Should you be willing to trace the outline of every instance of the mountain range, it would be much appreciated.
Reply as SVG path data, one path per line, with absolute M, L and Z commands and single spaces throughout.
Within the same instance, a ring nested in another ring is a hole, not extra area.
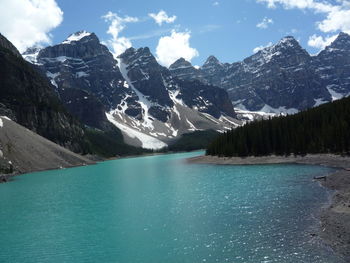
M 123 140 L 129 145 L 152 149 L 159 149 L 172 144 L 184 134 L 195 131 L 208 130 L 223 131 L 238 127 L 247 121 L 258 117 L 284 113 L 290 114 L 350 95 L 350 36 L 341 32 L 336 40 L 317 55 L 311 55 L 301 47 L 297 40 L 289 36 L 283 38 L 277 43 L 261 50 L 240 62 L 231 63 L 222 63 L 211 55 L 201 67 L 195 67 L 183 58 L 178 59 L 168 68 L 161 66 L 147 47 L 138 49 L 130 48 L 116 58 L 95 34 L 84 31 L 80 31 L 71 35 L 64 41 L 56 45 L 43 48 L 31 48 L 22 54 L 25 59 L 46 78 L 50 81 L 52 91 L 72 116 L 88 128 L 106 133 L 116 129 L 123 134 Z
M 184 80 L 190 80 L 197 79 L 204 83 L 208 83 L 224 89 L 228 92 L 229 96 L 235 107 L 241 110 L 256 111 L 271 113 L 293 113 L 350 95 L 350 36 L 345 33 L 340 33 L 333 43 L 316 55 L 310 55 L 306 50 L 302 48 L 297 40 L 290 36 L 285 37 L 275 44 L 261 50 L 242 61 L 233 63 L 222 63 L 213 56 L 209 57 L 201 68 L 196 69 L 188 62 L 181 58 L 171 65 L 170 69 L 173 75 Z
M 99 40 L 95 34 L 81 31 L 70 36 L 60 44 L 42 49 L 30 49 L 23 54 L 26 59 L 37 67 L 49 78 L 57 94 L 63 103 L 72 114 L 83 123 L 91 127 L 103 130 L 108 123 L 112 123 L 122 131 L 126 142 L 132 145 L 147 148 L 162 148 L 173 142 L 183 134 L 198 130 L 209 130 L 224 131 L 238 126 L 242 123 L 236 117 L 233 106 L 226 91 L 213 85 L 196 80 L 186 81 L 172 76 L 171 71 L 159 64 L 148 48 L 142 48 L 138 49 L 130 48 L 115 59 L 112 54 Z

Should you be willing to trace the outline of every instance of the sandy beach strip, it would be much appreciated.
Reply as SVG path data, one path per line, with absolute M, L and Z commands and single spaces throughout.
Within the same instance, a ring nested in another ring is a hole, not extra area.
M 274 164 L 286 164 L 290 163 L 301 164 L 320 165 L 334 168 L 338 168 L 336 172 L 327 176 L 324 180 L 317 180 L 324 186 L 335 191 L 330 206 L 322 210 L 320 217 L 321 225 L 319 235 L 329 246 L 333 248 L 335 252 L 342 255 L 350 262 L 350 156 L 343 157 L 338 155 L 328 154 L 311 154 L 304 156 L 274 156 L 276 155 L 257 157 L 247 157 L 243 158 L 239 157 L 198 156 L 187 159 L 188 163 L 199 164 L 234 165 L 251 165 Z

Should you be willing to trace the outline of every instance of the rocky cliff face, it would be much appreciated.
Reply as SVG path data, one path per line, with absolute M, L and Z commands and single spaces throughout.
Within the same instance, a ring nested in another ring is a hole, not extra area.
M 160 66 L 148 48 L 139 48 L 141 49 L 128 48 L 124 53 L 119 56 L 120 68 L 124 77 L 128 82 L 131 89 L 138 95 L 139 99 L 149 100 L 145 103 L 151 106 L 147 110 L 151 116 L 165 123 L 170 117 L 170 112 L 169 108 L 173 107 L 174 104 L 170 97 L 166 86 L 169 81 L 171 82 L 171 76 L 166 68 Z M 145 107 L 143 109 L 145 113 Z
M 328 93 L 320 84 L 320 78 L 309 66 L 311 62 L 311 57 L 305 50 L 301 48 L 298 42 L 293 37 L 286 37 L 273 46 L 266 48 L 238 63 L 234 63 L 227 69 L 225 77 L 222 79 L 221 86 L 228 90 L 231 100 L 241 103 L 247 108 L 254 111 L 261 110 L 266 105 L 276 109 L 280 108 L 300 110 L 314 106 L 315 102 L 314 99 L 320 96 L 327 99 Z
M 83 152 L 82 139 L 84 132 L 82 126 L 66 111 L 57 97 L 48 81 L 40 74 L 28 63 L 24 60 L 11 48 L 12 44 L 2 37 L 0 48 L 0 80 L 0 108 L 1 114 L 12 118 L 25 127 L 47 138 L 72 150 L 79 152 Z
M 36 63 L 51 81 L 61 99 L 70 112 L 85 124 L 103 130 L 107 125 L 107 119 L 123 131 L 126 141 L 133 145 L 151 148 L 159 148 L 164 146 L 170 141 L 189 131 L 205 129 L 226 130 L 238 124 L 234 121 L 235 113 L 227 94 L 224 90 L 196 81 L 181 80 L 173 76 L 168 69 L 159 65 L 148 48 L 128 49 L 116 60 L 106 47 L 100 43 L 95 34 L 82 31 L 74 34 L 60 44 L 37 51 L 26 52 L 25 56 L 28 60 Z
M 125 82 L 113 57 L 113 56 L 105 46 L 101 45 L 95 34 L 82 31 L 72 35 L 66 40 L 60 44 L 40 50 L 37 56 L 34 60 L 45 73 L 55 87 L 57 92 L 63 102 L 72 113 L 86 124 L 97 128 L 101 128 L 107 120 L 103 113 L 112 108 L 121 101 L 122 94 L 129 92 L 124 86 Z M 81 108 L 84 107 L 90 112 L 88 113 Z M 81 90 L 78 93 L 77 89 Z
M 344 33 L 340 33 L 336 40 L 329 46 L 319 53 L 313 60 L 313 66 L 316 72 L 320 77 L 322 86 L 326 87 L 331 96 L 333 100 L 341 98 L 350 94 L 350 36 Z
M 4 37 L 0 32 L 0 47 L 1 47 L 10 51 L 13 55 L 17 57 L 21 57 L 21 55 L 15 46 L 9 41 L 8 41 L 6 37 Z
M 197 69 L 191 65 L 191 63 L 187 61 L 183 58 L 180 58 L 172 64 L 169 68 L 170 71 L 172 75 L 177 77 L 178 79 L 185 80 L 199 80 L 202 82 L 207 83 L 205 78 L 201 69 Z
M 191 80 L 196 79 L 204 83 L 208 83 L 225 89 L 229 93 L 229 97 L 236 107 L 253 111 L 259 111 L 277 113 L 292 113 L 349 95 L 350 91 L 349 83 L 350 71 L 350 36 L 344 33 L 340 33 L 337 39 L 328 47 L 316 56 L 309 55 L 294 38 L 289 36 L 282 39 L 277 43 L 258 52 L 240 62 L 229 64 L 218 61 L 214 56 L 210 56 L 201 68 L 196 70 L 188 63 L 184 66 L 178 63 L 171 66 L 179 70 L 172 69 L 172 74 L 184 80 Z
M 200 69 L 203 73 L 205 79 L 210 83 L 214 85 L 219 87 L 221 83 L 222 78 L 224 77 L 229 66 L 229 64 L 227 63 L 222 63 L 214 56 L 209 56 L 205 63 L 203 65 Z

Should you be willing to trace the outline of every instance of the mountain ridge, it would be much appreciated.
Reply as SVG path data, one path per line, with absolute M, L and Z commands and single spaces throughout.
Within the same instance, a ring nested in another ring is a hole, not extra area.
M 181 71 L 180 75 L 172 64 L 172 74 L 183 79 L 192 79 L 196 78 L 201 81 L 204 77 L 204 82 L 213 84 L 227 90 L 231 99 L 236 107 L 243 110 L 254 111 L 262 111 L 274 113 L 284 113 L 300 111 L 350 94 L 350 86 L 346 80 L 350 75 L 349 65 L 350 57 L 347 52 L 350 48 L 350 36 L 342 31 L 335 41 L 316 56 L 311 55 L 304 49 L 293 36 L 286 36 L 275 44 L 265 48 L 246 58 L 241 61 L 232 63 L 221 63 L 215 56 L 209 56 L 205 63 L 194 73 L 194 68 L 189 65 Z M 325 74 L 335 75 L 328 83 L 322 79 Z M 328 53 L 336 51 L 340 54 L 330 55 Z M 337 58 L 342 57 L 339 61 L 329 62 Z M 344 81 L 336 83 L 339 77 Z M 329 70 L 330 66 L 335 67 L 333 71 Z M 341 71 L 340 77 L 337 71 Z
M 167 144 L 184 133 L 195 130 L 210 129 L 222 131 L 236 127 L 242 123 L 260 116 L 270 116 L 270 114 L 291 114 L 350 94 L 350 89 L 348 63 L 350 68 L 350 56 L 346 54 L 349 36 L 342 32 L 329 48 L 312 57 L 293 36 L 286 36 L 275 44 L 261 50 L 239 62 L 229 63 L 222 63 L 214 56 L 210 56 L 201 67 L 195 68 L 186 59 L 180 58 L 167 68 L 160 65 L 147 47 L 137 49 L 130 47 L 115 60 L 108 48 L 102 44 L 94 33 L 81 31 L 70 35 L 63 43 L 42 49 L 38 54 L 37 62 L 60 94 L 66 106 L 76 116 L 86 124 L 102 129 L 110 122 L 122 130 L 125 140 L 136 146 L 145 146 L 143 140 L 153 141 L 159 146 Z M 345 66 L 343 70 L 333 55 L 343 55 L 342 61 Z M 75 101 L 70 100 L 78 93 L 72 89 L 78 89 L 81 94 Z M 85 114 L 88 110 L 95 109 L 96 114 Z M 85 98 L 95 98 L 84 104 Z M 238 116 L 233 108 L 237 108 Z M 226 90 L 228 95 L 220 90 Z M 81 110 L 85 106 L 87 110 Z
M 153 147 L 145 141 L 157 143 L 157 148 L 162 147 L 179 137 L 184 133 L 204 129 L 225 130 L 238 125 L 239 121 L 235 119 L 236 115 L 226 92 L 211 85 L 195 81 L 194 94 L 185 90 L 193 86 L 173 77 L 168 69 L 160 65 L 147 47 L 138 49 L 130 48 L 115 59 L 107 47 L 102 44 L 94 33 L 81 31 L 71 35 L 60 44 L 45 48 L 40 50 L 34 60 L 32 54 L 24 54 L 31 61 L 36 61 L 36 64 L 50 80 L 64 104 L 71 112 L 75 116 L 85 124 L 102 130 L 111 123 L 121 129 L 125 140 L 134 146 Z M 224 103 L 219 102 L 216 98 L 222 98 Z

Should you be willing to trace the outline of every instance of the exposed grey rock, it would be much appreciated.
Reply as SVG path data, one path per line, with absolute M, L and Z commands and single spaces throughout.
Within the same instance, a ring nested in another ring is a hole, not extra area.
M 293 37 L 285 37 L 276 44 L 262 50 L 240 62 L 232 64 L 227 70 L 220 86 L 228 90 L 230 97 L 232 101 L 238 101 L 248 109 L 254 111 L 261 110 L 266 104 L 274 108 L 284 107 L 288 109 L 292 108 L 300 110 L 314 106 L 316 98 L 330 99 L 328 92 L 320 83 L 320 79 L 313 69 L 310 69 L 311 57 L 299 44 Z
M 220 87 L 222 81 L 229 66 L 228 62 L 224 64 L 220 62 L 219 61 L 215 56 L 211 55 L 206 61 L 200 69 L 203 73 L 204 74 L 204 78 L 210 83 L 216 86 Z
M 230 64 L 221 62 L 213 56 L 209 57 L 202 67 L 195 71 L 191 65 L 180 60 L 170 68 L 184 68 L 171 71 L 173 75 L 185 80 L 191 80 L 196 79 L 204 83 L 208 83 L 226 89 L 232 101 L 236 106 L 253 111 L 267 111 L 271 110 L 293 112 L 315 106 L 350 94 L 350 35 L 341 32 L 334 42 L 316 56 L 309 55 L 292 36 L 287 36 L 274 45 L 265 48 L 240 62 Z
M 325 86 L 334 98 L 339 98 L 350 94 L 350 36 L 345 33 L 340 33 L 333 43 L 329 46 L 328 46 L 315 57 L 313 59 L 312 64 L 315 69 L 316 73 L 320 76 L 321 80 L 322 86 Z
M 170 65 L 169 69 L 172 75 L 182 80 L 199 80 L 205 83 L 207 82 L 204 77 L 203 73 L 201 69 L 197 69 L 193 67 L 191 63 L 187 61 L 183 58 L 180 58 L 171 65 Z

